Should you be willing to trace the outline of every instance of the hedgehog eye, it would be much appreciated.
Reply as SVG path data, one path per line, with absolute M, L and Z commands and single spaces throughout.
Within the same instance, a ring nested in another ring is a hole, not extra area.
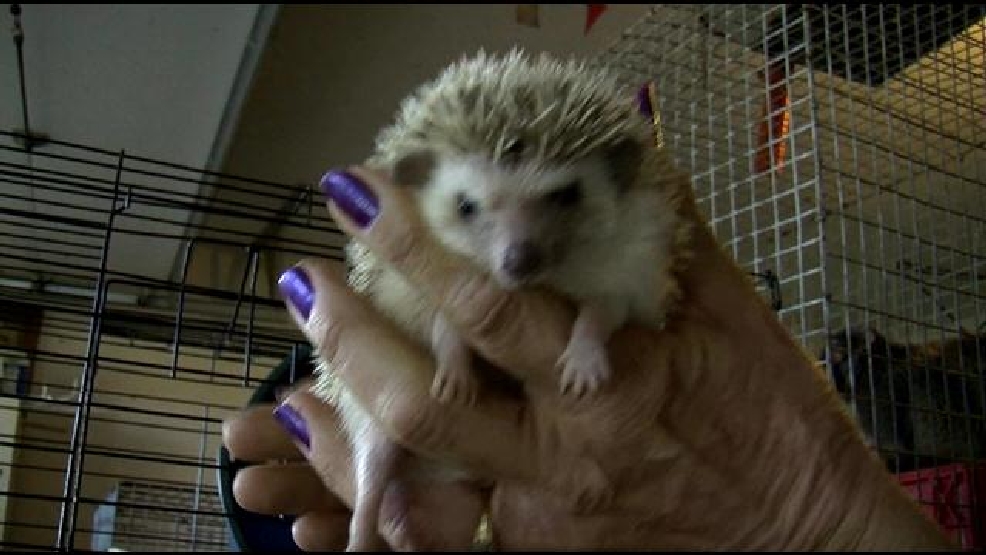
M 466 197 L 464 193 L 458 193 L 456 200 L 457 208 L 460 218 L 467 220 L 473 217 L 478 210 L 476 202 Z
M 546 199 L 551 203 L 563 207 L 570 207 L 576 205 L 581 201 L 582 195 L 581 184 L 580 180 L 574 180 L 563 187 L 555 190 L 547 194 Z

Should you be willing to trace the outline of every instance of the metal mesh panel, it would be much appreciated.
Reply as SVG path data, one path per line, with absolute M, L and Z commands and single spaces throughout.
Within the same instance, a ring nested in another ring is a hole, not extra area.
M 0 466 L 9 471 L 2 539 L 5 548 L 90 548 L 96 510 L 116 507 L 115 546 L 135 550 L 228 550 L 228 541 L 201 532 L 227 516 L 217 497 L 217 463 L 223 418 L 242 408 L 275 367 L 293 354 L 303 337 L 284 320 L 283 305 L 275 289 L 276 271 L 305 256 L 338 257 L 339 235 L 309 189 L 216 174 L 58 141 L 27 152 L 14 133 L 0 132 L 0 320 L 8 333 L 0 355 L 18 363 L 3 379 L 4 419 L 17 423 L 0 437 L 0 446 L 8 449 Z M 128 254 L 133 249 L 169 251 L 179 253 L 174 265 L 136 265 Z M 238 192 L 234 200 L 207 202 L 199 187 Z M 128 497 L 127 483 L 160 492 L 138 500 Z M 188 498 L 176 499 L 165 491 L 181 491 Z M 106 500 L 119 487 L 117 501 Z
M 854 6 L 833 5 L 664 5 L 657 6 L 597 60 L 620 69 L 630 85 L 654 80 L 659 98 L 661 136 L 680 164 L 692 172 L 699 202 L 719 238 L 741 264 L 752 271 L 774 270 L 781 285 L 783 305 L 778 317 L 825 366 L 872 444 L 905 482 L 915 469 L 946 469 L 948 463 L 969 463 L 986 458 L 984 367 L 986 363 L 986 315 L 983 300 L 986 271 L 986 78 L 986 7 L 979 5 Z M 973 485 L 964 490 L 963 510 L 971 510 Z M 965 523 L 983 534 L 981 516 Z M 957 532 L 966 548 L 973 541 Z
M 780 278 L 782 303 L 781 317 L 803 341 L 823 333 L 821 300 L 817 293 L 821 277 L 819 212 L 816 201 L 818 184 L 816 167 L 819 158 L 811 148 L 797 146 L 812 142 L 816 130 L 811 115 L 812 98 L 805 89 L 789 95 L 793 113 L 790 135 L 795 138 L 785 174 L 756 173 L 753 166 L 758 146 L 758 125 L 767 88 L 757 72 L 765 67 L 765 58 L 756 46 L 764 35 L 764 17 L 780 12 L 748 6 L 662 5 L 626 33 L 624 39 L 598 60 L 621 70 L 630 83 L 656 81 L 663 140 L 681 166 L 691 171 L 699 204 L 716 232 L 738 260 L 752 272 L 772 271 Z M 807 71 L 799 68 L 789 78 L 807 80 Z M 787 26 L 799 25 L 798 21 L 788 21 Z

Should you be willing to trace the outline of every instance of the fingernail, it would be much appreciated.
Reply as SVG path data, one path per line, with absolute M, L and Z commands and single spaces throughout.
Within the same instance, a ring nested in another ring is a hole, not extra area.
M 282 404 L 273 409 L 273 415 L 291 436 L 304 445 L 306 449 L 310 449 L 310 438 L 308 428 L 306 423 L 300 414 L 291 406 L 287 404 Z
M 324 194 L 328 197 L 361 228 L 365 228 L 376 219 L 379 211 L 378 201 L 371 191 L 356 177 L 344 171 L 333 170 L 324 175 L 320 184 Z
M 306 319 L 308 318 L 314 303 L 314 290 L 306 273 L 300 267 L 292 267 L 283 273 L 278 280 L 278 286 L 282 296 L 288 299 L 291 303 L 302 315 Z

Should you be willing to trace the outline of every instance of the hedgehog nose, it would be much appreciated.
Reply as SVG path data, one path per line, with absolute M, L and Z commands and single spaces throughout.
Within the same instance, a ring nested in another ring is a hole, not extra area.
M 542 263 L 542 256 L 538 248 L 533 244 L 529 242 L 521 242 L 510 245 L 505 252 L 502 265 L 502 269 L 514 279 L 521 280 L 530 276 L 538 271 Z

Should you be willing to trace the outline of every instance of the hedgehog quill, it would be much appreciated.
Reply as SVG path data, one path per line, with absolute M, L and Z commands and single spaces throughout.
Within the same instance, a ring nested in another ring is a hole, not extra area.
M 605 346 L 610 335 L 630 320 L 661 329 L 682 296 L 677 276 L 688 260 L 689 221 L 677 211 L 691 181 L 674 167 L 665 151 L 653 146 L 653 129 L 636 105 L 636 91 L 624 90 L 611 72 L 572 60 L 563 61 L 543 54 L 535 58 L 515 48 L 502 56 L 480 53 L 452 64 L 402 102 L 394 123 L 381 131 L 367 165 L 387 169 L 397 185 L 410 188 L 427 225 L 443 246 L 465 257 L 507 289 L 537 286 L 550 288 L 572 299 L 579 311 L 567 345 L 557 364 L 560 394 L 581 399 L 604 387 L 612 373 Z M 481 393 L 469 346 L 419 292 L 357 241 L 346 246 L 350 285 L 432 352 L 437 363 L 431 394 L 442 402 L 472 404 Z M 384 435 L 354 397 L 335 379 L 329 362 L 319 360 L 313 392 L 337 407 L 353 449 L 357 490 L 347 551 L 373 549 L 378 532 L 379 510 L 385 488 L 403 463 L 435 479 L 468 479 L 469 475 L 439 461 L 428 461 L 410 455 Z

